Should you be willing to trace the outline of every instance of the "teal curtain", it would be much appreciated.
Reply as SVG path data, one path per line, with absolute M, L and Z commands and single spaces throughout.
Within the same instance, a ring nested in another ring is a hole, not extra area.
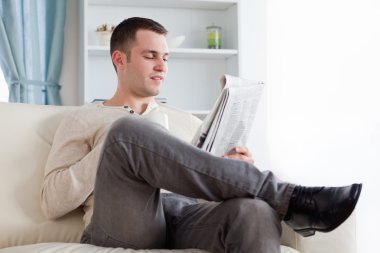
M 64 34 L 64 28 L 66 9 L 66 0 L 0 0 L 0 64 L 9 87 L 9 101 L 36 104 L 46 104 L 61 105 L 60 90 L 59 82 L 62 65 Z

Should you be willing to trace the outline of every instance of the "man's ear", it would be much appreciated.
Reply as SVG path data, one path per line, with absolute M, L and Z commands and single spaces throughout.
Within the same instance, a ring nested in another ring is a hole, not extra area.
M 119 50 L 115 50 L 112 54 L 112 61 L 118 70 L 121 66 L 122 69 L 125 65 L 126 61 L 125 54 L 124 54 L 120 51 Z

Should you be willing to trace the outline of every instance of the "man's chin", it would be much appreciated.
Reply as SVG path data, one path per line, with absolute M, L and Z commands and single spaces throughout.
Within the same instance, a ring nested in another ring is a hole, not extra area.
M 159 95 L 160 91 L 160 89 L 157 89 L 152 91 L 153 96 L 155 96 Z
M 155 85 L 153 86 L 152 84 L 152 86 L 145 90 L 147 94 L 145 95 L 152 96 L 157 96 L 160 92 L 161 85 Z
M 160 89 L 152 89 L 151 92 L 151 94 L 158 95 L 160 93 Z
M 160 95 L 158 94 L 160 93 L 158 89 L 157 91 L 148 92 L 150 93 L 146 95 L 150 97 L 154 97 L 158 95 Z

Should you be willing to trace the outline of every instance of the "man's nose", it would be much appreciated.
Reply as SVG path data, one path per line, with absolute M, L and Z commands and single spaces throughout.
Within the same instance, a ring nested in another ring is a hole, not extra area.
M 163 59 L 157 59 L 154 69 L 154 70 L 162 72 L 166 72 L 167 70 L 167 62 Z

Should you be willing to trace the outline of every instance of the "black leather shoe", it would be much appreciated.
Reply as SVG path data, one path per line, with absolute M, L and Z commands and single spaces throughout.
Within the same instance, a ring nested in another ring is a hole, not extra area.
M 315 234 L 315 231 L 325 232 L 329 232 L 333 230 L 343 223 L 352 213 L 359 198 L 362 186 L 362 184 L 352 184 L 354 185 L 343 187 L 305 187 L 297 186 L 294 191 L 290 200 L 288 211 L 284 219 L 285 222 L 295 231 L 303 236 L 310 236 Z

